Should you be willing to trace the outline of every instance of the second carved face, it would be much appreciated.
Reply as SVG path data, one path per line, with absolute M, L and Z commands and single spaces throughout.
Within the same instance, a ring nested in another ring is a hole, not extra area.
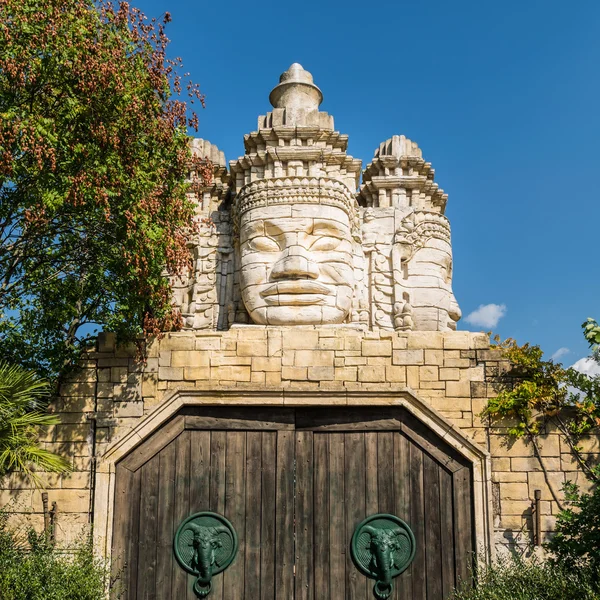
M 351 229 L 348 214 L 341 208 L 316 204 L 301 204 L 296 206 L 266 207 L 247 210 L 240 220 L 240 256 L 241 262 L 240 281 L 243 301 L 251 318 L 255 323 L 267 325 L 295 325 L 336 324 L 346 320 L 351 308 L 354 283 L 354 276 Z

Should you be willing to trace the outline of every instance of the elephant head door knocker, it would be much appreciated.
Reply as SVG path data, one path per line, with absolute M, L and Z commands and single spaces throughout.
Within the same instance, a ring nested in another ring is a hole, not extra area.
M 197 597 L 204 598 L 209 594 L 212 588 L 212 577 L 221 572 L 231 564 L 237 552 L 238 544 L 237 534 L 229 521 L 222 516 L 211 512 L 201 512 L 190 516 L 183 521 L 177 530 L 174 541 L 174 553 L 181 567 L 188 572 L 197 576 L 193 589 Z
M 403 572 L 410 564 L 414 558 L 416 548 L 414 535 L 406 523 L 394 515 L 377 514 L 369 517 L 359 524 L 355 530 L 352 540 L 351 551 L 353 560 L 357 568 L 366 576 L 376 580 L 373 590 L 374 596 L 379 600 L 385 600 L 391 595 L 393 587 L 392 580 Z

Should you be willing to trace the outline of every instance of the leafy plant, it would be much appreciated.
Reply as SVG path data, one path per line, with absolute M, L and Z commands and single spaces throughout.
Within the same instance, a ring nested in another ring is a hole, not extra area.
M 501 557 L 491 565 L 480 563 L 475 573 L 475 584 L 473 588 L 465 586 L 455 591 L 451 600 L 600 600 L 600 590 L 591 580 L 589 572 L 573 572 L 554 564 L 542 561 L 534 556 L 529 559 L 516 555 Z
M 197 117 L 189 105 L 204 100 L 195 83 L 182 81 L 180 60 L 167 58 L 169 12 L 161 20 L 149 19 L 127 3 L 108 0 L 0 0 L 0 357 L 31 367 L 52 378 L 77 359 L 99 326 L 117 332 L 123 341 L 179 327 L 181 319 L 171 302 L 171 290 L 163 272 L 182 273 L 192 262 L 187 242 L 194 231 L 194 204 L 189 196 L 196 188 L 185 182 L 190 172 L 209 178 L 213 170 L 200 158 L 191 158 L 186 128 L 197 128 Z
M 30 529 L 25 542 L 16 532 L 9 529 L 7 525 L 7 515 L 0 513 L 0 599 L 5 600 L 104 600 L 105 581 L 109 575 L 106 563 L 94 557 L 91 539 L 87 538 L 78 543 L 67 552 L 48 543 L 44 535 L 39 535 Z
M 600 426 L 600 377 L 591 377 L 572 368 L 565 368 L 551 360 L 543 360 L 543 353 L 539 346 L 527 344 L 520 346 L 512 338 L 502 342 L 495 337 L 496 347 L 501 348 L 513 367 L 498 379 L 499 394 L 490 400 L 483 413 L 495 420 L 506 419 L 508 423 L 508 435 L 514 438 L 525 437 L 533 446 L 537 457 L 543 465 L 536 438 L 551 425 L 559 431 L 586 477 L 598 482 L 598 473 L 579 445 L 583 437 L 597 431 Z
M 572 572 L 591 573 L 595 582 L 600 582 L 600 487 L 596 486 L 591 493 L 583 494 L 577 485 L 567 481 L 565 485 L 565 495 L 569 506 L 559 513 L 554 537 L 545 546 L 553 553 L 552 562 L 555 567 L 562 567 Z
M 58 424 L 57 416 L 45 413 L 45 408 L 49 390 L 49 383 L 37 377 L 35 373 L 16 365 L 0 362 L 0 477 L 11 471 L 20 471 L 37 481 L 39 481 L 34 469 L 59 473 L 69 471 L 69 466 L 64 459 L 40 447 L 38 441 L 39 427 Z

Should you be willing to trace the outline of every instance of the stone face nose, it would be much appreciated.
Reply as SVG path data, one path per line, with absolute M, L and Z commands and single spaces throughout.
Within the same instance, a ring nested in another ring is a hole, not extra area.
M 273 267 L 271 274 L 272 279 L 300 278 L 311 279 L 317 279 L 319 276 L 319 270 L 317 265 L 311 260 L 302 247 L 298 246 L 294 247 L 290 247 L 288 251 Z
M 307 71 L 298 63 L 294 63 L 280 77 L 280 82 L 271 92 L 269 99 L 274 108 L 301 109 L 308 111 L 317 110 L 323 99 L 323 95 L 320 89 L 314 84 L 312 74 Z

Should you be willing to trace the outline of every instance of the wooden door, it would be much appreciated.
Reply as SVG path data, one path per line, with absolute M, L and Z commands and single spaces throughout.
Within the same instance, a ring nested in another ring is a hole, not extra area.
M 417 549 L 413 564 L 394 581 L 392 600 L 440 600 L 448 597 L 458 580 L 468 580 L 473 548 L 472 499 L 471 470 L 467 461 L 402 408 L 382 408 L 368 409 L 319 409 L 299 411 L 296 416 L 296 486 L 297 526 L 296 600 L 373 600 L 373 581 L 366 578 L 354 567 L 350 552 L 350 543 L 356 525 L 368 516 L 378 513 L 394 514 L 406 522 L 415 534 Z
M 371 600 L 373 582 L 360 574 L 351 561 L 350 542 L 355 526 L 367 516 L 379 512 L 394 514 L 406 521 L 416 535 L 417 553 L 412 566 L 394 581 L 394 599 L 437 600 L 446 598 L 457 580 L 468 578 L 468 564 L 473 550 L 471 472 L 468 463 L 402 408 L 282 410 L 260 410 L 255 408 L 199 407 L 183 411 L 117 465 L 113 555 L 114 573 L 122 571 L 129 600 L 193 600 L 193 576 L 186 574 L 177 563 L 172 552 L 173 537 L 180 522 L 192 513 L 208 510 L 222 514 L 233 523 L 239 538 L 239 553 L 229 569 L 214 578 L 210 600 Z

